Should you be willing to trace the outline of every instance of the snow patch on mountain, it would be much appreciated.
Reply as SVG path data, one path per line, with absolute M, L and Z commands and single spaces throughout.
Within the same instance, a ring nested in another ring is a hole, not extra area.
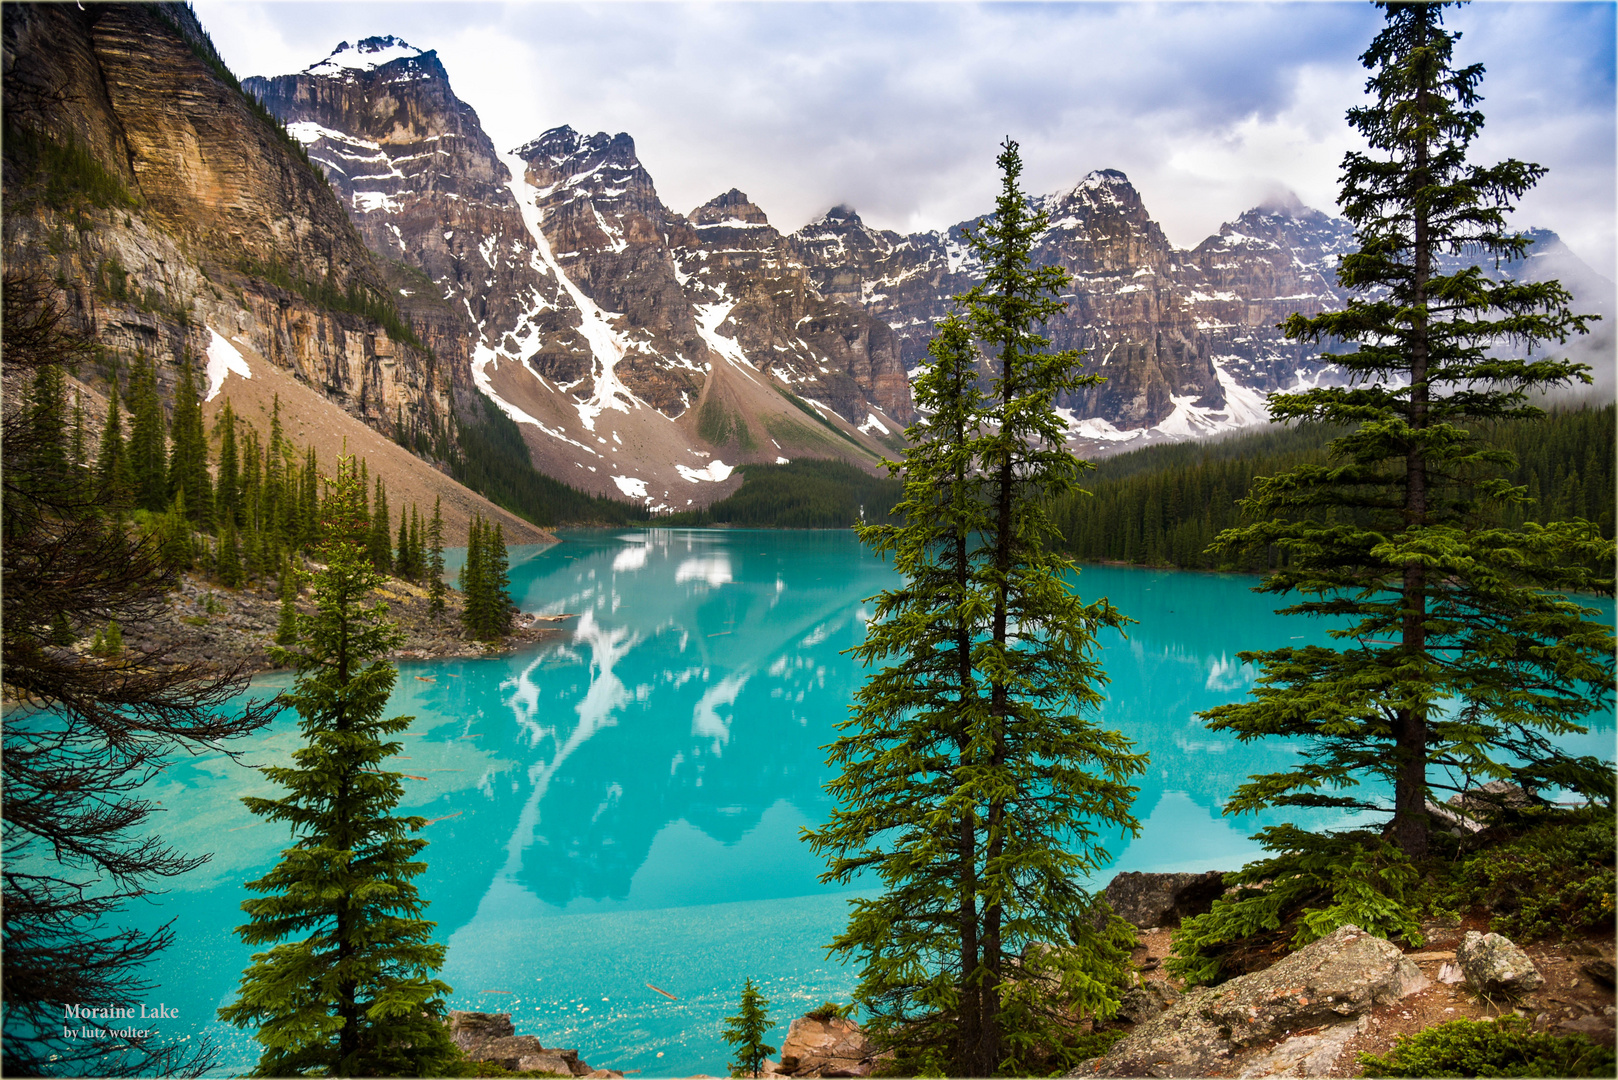
M 648 497 L 647 482 L 644 480 L 627 476 L 611 476 L 612 481 L 624 495 L 633 498 L 644 499 Z
M 210 327 L 210 343 L 207 349 L 207 367 L 208 389 L 204 401 L 212 401 L 220 392 L 228 372 L 234 372 L 245 379 L 252 379 L 251 370 L 239 351 L 224 338 Z
M 733 466 L 728 465 L 721 460 L 715 459 L 704 470 L 698 470 L 682 465 L 675 465 L 676 471 L 686 480 L 691 483 L 710 482 L 719 482 L 728 479 L 734 470 Z
M 347 71 L 370 71 L 397 60 L 415 58 L 424 55 L 424 51 L 416 48 L 396 37 L 390 35 L 365 38 L 354 44 L 344 41 L 327 57 L 304 70 L 308 74 L 331 77 L 341 75 Z
M 525 225 L 535 242 L 541 259 L 573 300 L 581 315 L 579 330 L 590 346 L 595 363 L 592 394 L 586 401 L 574 403 L 586 430 L 594 432 L 597 419 L 607 408 L 627 414 L 643 405 L 617 378 L 614 367 L 628 349 L 628 341 L 613 328 L 608 315 L 575 284 L 557 262 L 542 227 L 544 210 L 537 204 L 538 194 L 525 178 L 527 165 L 517 153 L 511 152 L 502 157 L 513 178 L 507 184 L 517 202 Z
M 741 368 L 759 370 L 748 358 L 737 340 L 718 334 L 718 329 L 728 318 L 737 301 L 732 300 L 704 305 L 694 305 L 699 335 L 711 350 Z M 751 381 L 757 382 L 745 369 L 740 372 Z
M 861 432 L 869 435 L 874 431 L 880 433 L 883 437 L 891 434 L 890 430 L 886 427 L 875 413 L 871 412 L 864 423 L 860 424 L 858 428 Z

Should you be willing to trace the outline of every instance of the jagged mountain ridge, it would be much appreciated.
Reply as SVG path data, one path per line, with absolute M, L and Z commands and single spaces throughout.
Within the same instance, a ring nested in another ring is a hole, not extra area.
M 740 387 L 788 389 L 845 434 L 891 437 L 910 415 L 907 383 L 952 298 L 982 278 L 965 244 L 970 223 L 912 236 L 870 229 L 843 205 L 788 236 L 771 227 L 765 213 L 735 188 L 683 216 L 664 205 L 629 136 L 554 128 L 502 158 L 477 128 L 480 176 L 500 175 L 487 163 L 504 159 L 513 175 L 510 203 L 495 190 L 488 205 L 531 202 L 528 245 L 508 221 L 497 227 L 471 220 L 458 192 L 439 193 L 425 174 L 448 165 L 437 184 L 459 170 L 453 152 L 424 150 L 425 131 L 402 139 L 396 116 L 432 113 L 466 117 L 456 136 L 477 126 L 475 114 L 454 96 L 437 58 L 391 38 L 374 38 L 339 50 L 302 74 L 248 82 L 317 157 L 351 173 L 357 162 L 376 164 L 364 180 L 331 174 L 372 246 L 415 262 L 465 310 L 477 336 L 476 382 L 518 420 L 542 469 L 586 488 L 678 507 L 679 484 L 647 459 L 720 453 L 722 461 L 768 460 L 777 451 L 823 455 L 829 448 L 777 438 L 795 417 L 759 418 Z M 1087 449 L 1209 434 L 1265 420 L 1263 396 L 1270 391 L 1343 378 L 1314 348 L 1285 341 L 1275 325 L 1295 310 L 1309 315 L 1342 303 L 1334 266 L 1354 246 L 1349 224 L 1291 201 L 1251 209 L 1191 250 L 1174 249 L 1123 172 L 1099 169 L 1066 190 L 1030 200 L 1051 220 L 1035 258 L 1069 270 L 1068 309 L 1047 328 L 1056 348 L 1082 348 L 1107 382 L 1062 401 L 1075 442 Z M 641 438 L 636 471 L 600 470 L 597 418 L 644 407 L 676 424 Z M 548 281 L 539 248 L 547 247 L 558 274 Z M 675 474 L 711 475 L 702 462 L 689 462 Z M 499 264 L 508 241 L 517 272 Z
M 841 457 L 872 467 L 911 415 L 908 382 L 889 329 L 862 309 L 823 301 L 785 253 L 753 261 L 747 270 L 707 242 L 723 220 L 695 223 L 663 204 L 628 135 L 584 135 L 560 126 L 504 156 L 495 151 L 470 108 L 457 98 L 437 57 L 389 36 L 343 45 L 304 72 L 244 82 L 321 164 L 372 248 L 413 266 L 462 314 L 455 329 L 471 379 L 519 425 L 537 467 L 585 490 L 638 500 L 656 509 L 703 505 L 735 488 L 734 464 L 800 456 Z M 754 301 L 739 321 L 734 313 L 745 291 Z M 762 322 L 748 314 L 756 308 L 775 312 Z
M 1063 401 L 1076 440 L 1126 441 L 1136 437 L 1187 437 L 1259 421 L 1263 392 L 1294 384 L 1308 350 L 1284 342 L 1272 326 L 1292 310 L 1318 311 L 1341 301 L 1331 284 L 1335 263 L 1351 234 L 1345 223 L 1299 207 L 1282 211 L 1255 209 L 1190 252 L 1174 249 L 1122 172 L 1098 169 L 1070 189 L 1030 200 L 1050 221 L 1034 252 L 1037 264 L 1062 266 L 1070 275 L 1066 311 L 1046 328 L 1054 347 L 1088 349 L 1090 369 L 1107 376 L 1107 382 Z M 951 308 L 951 298 L 982 280 L 965 244 L 974 219 L 940 231 L 905 235 L 868 228 L 851 208 L 840 205 L 792 235 L 818 287 L 828 295 L 864 304 L 894 328 L 908 370 L 920 366 L 935 325 Z M 1308 376 L 1320 377 L 1319 365 L 1311 365 Z
M 1346 373 L 1320 358 L 1321 347 L 1287 341 L 1276 326 L 1294 312 L 1310 315 L 1340 307 L 1348 298 L 1335 279 L 1339 259 L 1357 247 L 1351 224 L 1288 198 L 1251 209 L 1190 250 L 1173 249 L 1122 172 L 1099 169 L 1068 190 L 1029 199 L 1051 222 L 1034 251 L 1036 263 L 1060 265 L 1071 274 L 1067 311 L 1047 328 L 1054 347 L 1090 349 L 1089 368 L 1109 377 L 1105 384 L 1064 401 L 1075 445 L 1091 453 L 1163 439 L 1193 438 L 1266 421 L 1264 396 L 1273 391 L 1342 381 Z M 943 230 L 906 235 L 871 229 L 850 206 L 838 206 L 791 236 L 818 289 L 828 296 L 863 305 L 890 323 L 909 371 L 922 364 L 935 324 L 951 309 L 951 298 L 982 280 L 964 244 L 977 219 Z M 1577 259 L 1552 232 L 1527 230 L 1534 243 L 1526 260 L 1486 271 L 1534 281 L 1557 277 L 1571 288 L 1579 310 L 1612 318 L 1615 286 Z M 1571 341 L 1567 349 L 1594 368 L 1598 385 L 1610 388 L 1613 378 L 1612 329 L 1598 322 L 1591 335 Z M 1458 257 L 1445 257 L 1450 270 L 1467 264 Z

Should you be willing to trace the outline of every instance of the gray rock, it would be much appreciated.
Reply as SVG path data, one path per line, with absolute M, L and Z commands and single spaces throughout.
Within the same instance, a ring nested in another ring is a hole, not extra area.
M 1618 984 L 1618 979 L 1615 979 L 1615 966 L 1613 960 L 1601 957 L 1581 963 L 1581 970 L 1591 978 L 1609 987 L 1613 987 Z
M 1138 1024 L 1156 1016 L 1179 1001 L 1182 995 L 1167 982 L 1162 980 L 1151 980 L 1131 988 L 1122 995 L 1116 1019 L 1124 1022 Z
M 1118 874 L 1106 888 L 1103 896 L 1119 916 L 1139 928 L 1178 926 L 1184 918 L 1207 912 L 1224 891 L 1222 871 L 1211 871 L 1203 874 L 1126 872 Z
M 1232 1045 L 1218 1026 L 1205 1015 L 1205 1007 L 1217 994 L 1213 988 L 1195 988 L 1182 997 L 1176 1005 L 1139 1025 L 1130 1035 L 1116 1044 L 1106 1055 L 1084 1063 L 1067 1075 L 1071 1077 L 1205 1077 L 1230 1073 L 1233 1051 Z
M 1357 1020 L 1335 1025 L 1317 1033 L 1288 1038 L 1272 1049 L 1261 1053 L 1246 1062 L 1239 1074 L 1242 1078 L 1276 1077 L 1319 1077 L 1328 1075 L 1350 1040 L 1364 1029 L 1367 1020 L 1362 1017 Z
M 1276 1053 L 1255 1048 L 1289 1030 L 1330 1024 L 1335 1032 L 1330 1040 L 1292 1045 L 1285 1056 L 1317 1064 L 1341 1050 L 1339 1029 L 1377 1005 L 1388 1003 L 1425 988 L 1429 983 L 1393 944 L 1347 925 L 1261 971 L 1246 975 L 1214 988 L 1195 988 L 1173 1005 L 1143 1023 L 1104 1056 L 1090 1061 L 1068 1075 L 1085 1077 L 1112 1076 L 1184 1077 L 1228 1075 L 1250 1067 L 1284 1071 L 1291 1068 L 1278 1058 L 1265 1065 L 1262 1058 Z
M 460 1011 L 452 1011 L 448 1014 L 451 1039 L 459 1048 L 469 1053 L 483 1044 L 515 1035 L 515 1030 L 509 1014 Z
M 1405 959 L 1397 947 L 1354 926 L 1344 926 L 1263 970 L 1231 981 L 1218 988 L 1215 1000 L 1208 1006 L 1210 1015 L 1226 1029 L 1236 1045 L 1252 1045 L 1292 1028 L 1332 1023 L 1361 1014 L 1376 1005 L 1395 1001 L 1430 984 L 1413 962 Z
M 1510 940 L 1496 933 L 1482 934 L 1470 930 L 1456 950 L 1456 957 L 1467 982 L 1481 994 L 1513 996 L 1532 991 L 1543 985 L 1544 980 L 1530 958 Z
M 1520 786 L 1503 780 L 1497 780 L 1455 795 L 1448 799 L 1445 804 L 1469 818 L 1486 821 L 1502 808 L 1520 809 L 1531 806 L 1534 802 Z

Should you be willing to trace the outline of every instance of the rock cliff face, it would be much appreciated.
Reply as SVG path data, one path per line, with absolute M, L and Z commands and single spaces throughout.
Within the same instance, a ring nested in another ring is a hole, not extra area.
M 1322 372 L 1315 360 L 1320 347 L 1287 342 L 1275 327 L 1293 313 L 1311 315 L 1341 307 L 1347 298 L 1336 282 L 1337 262 L 1355 247 L 1350 223 L 1295 204 L 1252 209 L 1189 252 L 1180 253 L 1177 279 L 1214 357 L 1242 385 L 1265 392 L 1313 382 Z
M 194 362 L 208 350 L 212 333 L 238 338 L 377 430 L 392 435 L 400 422 L 416 430 L 443 430 L 452 392 L 426 350 L 400 339 L 411 334 L 388 299 L 385 273 L 300 150 L 237 88 L 187 6 L 163 5 L 9 6 L 4 13 L 5 87 L 8 127 L 30 133 L 22 149 L 8 148 L 4 240 L 9 268 L 42 273 L 63 283 L 74 314 L 113 352 L 143 351 L 159 360 L 161 387 L 170 395 L 180 362 Z M 62 197 L 63 173 L 69 182 L 92 194 Z
M 302 73 L 245 83 L 320 163 L 372 250 L 398 264 L 391 280 L 424 332 L 459 383 L 477 387 L 519 424 L 538 468 L 586 490 L 673 508 L 706 503 L 734 488 L 733 464 L 807 454 L 873 463 L 886 448 L 879 436 L 898 429 L 911 416 L 908 381 L 887 329 L 861 309 L 822 301 L 804 282 L 803 268 L 771 253 L 740 261 L 729 213 L 754 213 L 767 247 L 781 239 L 740 194 L 698 221 L 665 207 L 628 134 L 587 136 L 560 126 L 505 156 L 497 153 L 469 107 L 455 96 L 437 57 L 390 36 L 344 44 Z M 788 386 L 824 405 L 793 406 Z M 739 319 L 732 313 L 742 292 L 754 302 Z M 778 358 L 795 349 L 796 366 Z M 794 299 L 782 289 L 796 280 Z

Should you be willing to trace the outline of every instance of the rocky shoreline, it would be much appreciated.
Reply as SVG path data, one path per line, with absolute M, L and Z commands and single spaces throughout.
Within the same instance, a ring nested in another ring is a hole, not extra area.
M 273 579 L 232 590 L 187 573 L 167 598 L 165 608 L 150 622 L 121 628 L 126 649 L 155 656 L 159 664 L 200 663 L 253 675 L 278 669 L 270 654 L 280 617 L 280 603 Z M 388 615 L 407 636 L 403 645 L 387 657 L 392 660 L 424 660 L 482 656 L 510 652 L 556 638 L 561 632 L 558 623 L 533 616 L 519 617 L 512 633 L 491 644 L 472 639 L 461 626 L 462 596 L 451 589 L 445 596 L 446 611 L 436 620 L 430 614 L 427 587 L 391 577 L 373 596 L 388 605 Z M 310 615 L 315 609 L 307 582 L 299 599 L 299 612 Z

